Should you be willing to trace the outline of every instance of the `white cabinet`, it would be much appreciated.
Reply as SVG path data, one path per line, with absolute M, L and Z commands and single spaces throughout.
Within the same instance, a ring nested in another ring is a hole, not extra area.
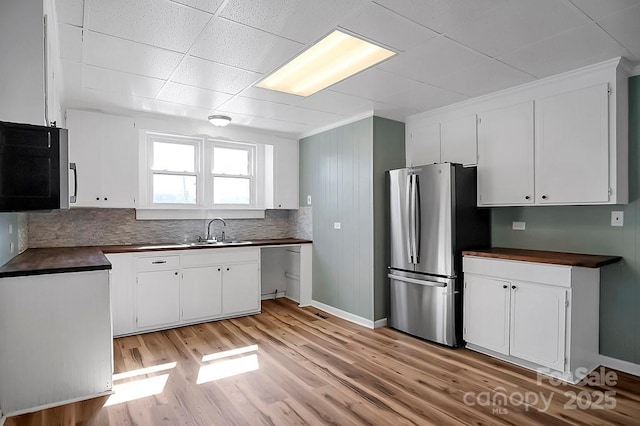
M 274 146 L 273 183 L 273 209 L 299 209 L 299 172 L 298 141 L 280 141 L 282 142 Z
M 20 1 L 5 1 L 0 4 L 0 37 L 3 41 L 0 45 L 0 74 L 2 78 L 0 85 L 0 121 L 5 121 L 45 125 L 45 108 L 50 122 L 57 121 L 60 127 L 58 90 L 58 76 L 55 72 L 58 67 L 57 23 L 53 17 L 54 2 L 47 0 L 22 0 Z M 45 18 L 46 20 L 46 38 L 45 35 Z M 44 107 L 47 101 L 48 108 Z
M 423 165 L 436 163 L 440 163 L 440 126 L 439 122 L 424 123 L 419 121 L 415 121 L 406 123 L 406 163 L 408 166 L 415 165 Z
M 477 180 L 478 192 L 478 206 L 534 204 L 534 182 L 533 178 L 534 166 L 534 108 L 532 100 L 479 114 L 478 123 L 478 175 Z
M 112 316 L 113 334 L 117 336 L 131 333 L 135 331 L 134 290 L 135 288 L 134 255 L 128 253 L 106 254 L 106 256 L 112 265 L 110 273 L 111 291 L 110 295 Z
M 70 206 L 83 207 L 129 208 L 135 207 L 138 174 L 137 169 L 138 164 L 137 133 L 133 119 L 128 118 L 82 111 L 67 110 L 67 127 L 69 131 L 69 154 L 70 162 L 75 164 L 77 176 L 77 187 L 74 188 L 74 179 L 70 184 L 70 194 L 77 194 L 77 200 Z
M 244 263 L 224 266 L 223 270 L 222 287 L 223 314 L 228 315 L 234 313 L 254 312 L 260 309 L 260 285 L 259 268 L 257 263 Z
M 608 84 L 604 83 L 536 100 L 535 105 L 535 173 L 536 203 L 545 204 L 568 203 L 605 203 L 609 201 L 609 101 Z
M 222 266 L 207 266 L 203 267 L 185 268 L 182 271 L 181 295 L 181 319 L 184 321 L 189 321 L 218 316 L 222 314 Z
M 138 328 L 147 328 L 151 327 L 156 328 L 165 325 L 176 324 L 180 319 L 180 279 L 178 270 L 161 270 L 157 271 L 138 272 L 136 279 L 136 324 Z
M 463 261 L 464 279 L 464 337 L 468 348 L 529 368 L 557 376 L 574 384 L 599 365 L 599 269 L 465 256 Z
M 473 114 L 441 122 L 440 127 L 440 134 L 441 162 L 459 163 L 465 165 L 473 165 L 477 164 L 477 116 Z

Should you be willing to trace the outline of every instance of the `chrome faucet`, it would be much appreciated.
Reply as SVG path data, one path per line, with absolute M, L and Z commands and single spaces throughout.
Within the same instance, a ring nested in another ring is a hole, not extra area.
M 212 237 L 211 230 L 211 226 L 213 222 L 217 220 L 222 222 L 223 226 L 227 227 L 226 226 L 226 224 L 225 220 L 219 217 L 216 217 L 209 221 L 208 225 L 207 226 L 207 235 L 206 239 L 209 240 L 213 240 L 214 238 Z M 221 241 L 224 241 L 225 237 L 225 234 L 223 230 L 221 235 L 222 237 Z

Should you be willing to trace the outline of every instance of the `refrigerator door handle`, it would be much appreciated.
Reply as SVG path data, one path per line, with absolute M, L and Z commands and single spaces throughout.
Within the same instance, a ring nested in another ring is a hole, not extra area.
M 447 284 L 445 283 L 430 281 L 420 280 L 401 276 L 389 273 L 388 278 L 395 280 L 409 283 L 433 287 L 443 287 L 441 288 L 447 287 Z
M 409 216 L 408 220 L 409 224 L 408 234 L 409 232 L 408 238 L 406 238 L 407 247 L 407 251 L 409 258 L 409 263 L 414 265 L 414 248 L 413 244 L 414 240 L 413 234 L 414 230 L 413 231 L 414 214 L 415 214 L 413 206 L 413 196 L 412 192 L 413 188 L 413 175 L 409 174 L 407 177 L 408 183 L 406 186 L 407 190 L 406 202 L 407 206 L 406 212 L 407 211 Z
M 416 264 L 420 263 L 420 250 L 421 246 L 420 242 L 421 238 L 421 215 L 422 217 L 421 209 L 420 196 L 419 177 L 418 175 L 414 175 L 413 183 L 414 187 L 413 191 L 414 203 L 414 233 L 413 237 L 414 239 L 413 243 L 414 251 L 414 259 Z

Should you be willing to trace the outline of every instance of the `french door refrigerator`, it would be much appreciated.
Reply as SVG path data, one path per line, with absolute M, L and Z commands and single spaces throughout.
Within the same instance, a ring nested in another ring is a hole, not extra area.
M 388 178 L 390 205 L 390 264 L 388 268 L 388 276 L 390 280 L 390 310 L 388 323 L 391 327 L 422 338 L 453 347 L 462 345 L 462 250 L 490 246 L 490 211 L 476 208 L 476 168 L 470 167 L 466 168 L 459 164 L 443 163 L 388 171 Z

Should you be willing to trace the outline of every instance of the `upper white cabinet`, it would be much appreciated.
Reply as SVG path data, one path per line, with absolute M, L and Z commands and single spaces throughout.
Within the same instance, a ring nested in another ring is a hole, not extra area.
M 530 101 L 505 107 L 479 114 L 478 123 L 478 145 L 479 149 L 478 170 L 478 205 L 499 205 L 530 204 L 534 203 L 534 183 L 533 179 L 534 161 L 534 120 L 533 102 Z
M 21 0 L 19 1 L 5 1 L 0 4 L 0 38 L 5 41 L 0 44 L 0 74 L 2 78 L 0 82 L 0 121 L 5 121 L 43 125 L 47 124 L 45 120 L 46 113 L 50 122 L 56 121 L 60 127 L 58 88 L 58 75 L 59 64 L 57 26 L 53 12 L 54 6 L 52 0 Z
M 546 204 L 563 203 L 607 203 L 609 199 L 609 101 L 608 84 L 604 83 L 536 100 L 535 105 L 535 148 L 535 173 L 536 203 Z
M 134 120 L 130 118 L 82 111 L 67 110 L 67 126 L 69 130 L 70 163 L 75 164 L 77 175 L 70 178 L 70 195 L 77 194 L 76 202 L 70 206 L 85 207 L 130 208 L 136 207 L 137 181 L 138 176 L 137 169 L 138 162 L 137 135 Z M 78 186 L 74 187 L 76 181 Z
M 407 165 L 419 165 L 446 162 L 457 163 L 468 165 L 476 165 L 477 159 L 476 114 L 471 114 L 460 117 L 439 119 L 411 120 L 406 123 L 406 159 Z
M 298 147 L 298 141 L 293 140 L 280 143 L 274 146 L 273 183 L 273 208 L 278 209 L 299 209 L 299 170 Z

